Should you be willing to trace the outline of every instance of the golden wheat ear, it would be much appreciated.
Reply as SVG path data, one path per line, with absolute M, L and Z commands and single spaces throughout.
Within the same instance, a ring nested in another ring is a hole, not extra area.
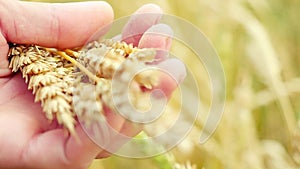
M 126 78 L 129 74 L 135 75 L 139 69 L 147 67 L 146 62 L 150 62 L 154 60 L 156 52 L 152 49 L 139 49 L 122 42 L 110 40 L 105 40 L 100 42 L 96 41 L 90 43 L 86 46 L 78 50 L 71 50 L 69 49 L 62 51 L 52 48 L 46 48 L 35 45 L 31 45 L 11 44 L 8 56 L 10 62 L 9 67 L 15 72 L 20 71 L 25 81 L 28 85 L 28 89 L 35 95 L 35 102 L 40 102 L 46 117 L 51 121 L 55 120 L 66 128 L 71 134 L 75 136 L 76 114 L 88 127 L 94 122 L 105 119 L 103 115 L 103 107 L 106 106 L 112 110 L 116 110 L 112 100 L 112 81 L 115 74 L 122 78 L 116 79 L 119 84 L 115 90 L 124 91 L 122 90 L 130 84 L 122 83 L 128 81 Z M 150 73 L 142 73 L 132 80 L 140 87 L 151 88 L 158 83 L 157 71 L 150 71 Z M 140 88 L 133 88 L 131 91 L 135 101 L 133 106 L 142 105 L 146 105 L 140 103 L 147 97 Z M 123 105 L 123 111 L 127 106 L 125 101 L 119 105 Z M 124 93 L 120 92 L 116 94 L 123 98 Z M 122 76 L 125 73 L 127 76 Z
M 23 45 L 15 44 L 10 47 L 9 54 L 10 65 L 9 66 L 12 70 L 14 72 L 20 71 L 22 74 L 25 81 L 28 85 L 28 89 L 32 91 L 35 96 L 35 102 L 40 102 L 45 113 L 46 118 L 51 121 L 55 119 L 61 124 L 66 127 L 71 134 L 75 134 L 74 128 L 75 122 L 75 115 L 72 109 L 72 89 L 74 78 L 73 74 L 74 70 L 74 66 L 70 66 L 70 64 L 54 50 L 52 51 L 42 47 L 34 45 Z

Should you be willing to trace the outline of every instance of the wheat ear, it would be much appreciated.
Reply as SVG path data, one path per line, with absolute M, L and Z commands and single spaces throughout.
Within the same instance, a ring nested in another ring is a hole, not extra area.
M 10 62 L 9 67 L 15 72 L 20 71 L 28 85 L 28 89 L 35 95 L 35 102 L 40 102 L 46 117 L 51 121 L 55 120 L 62 125 L 73 135 L 75 134 L 76 115 L 88 125 L 105 118 L 103 115 L 103 107 L 106 106 L 114 111 L 116 107 L 112 100 L 112 90 L 118 90 L 117 95 L 123 97 L 128 95 L 121 92 L 129 85 L 124 82 L 128 82 L 129 75 L 136 74 L 139 69 L 148 67 L 146 63 L 154 60 L 155 56 L 155 50 L 151 49 L 139 49 L 123 42 L 108 40 L 102 41 L 95 41 L 78 50 L 71 50 L 69 49 L 62 51 L 52 48 L 47 48 L 34 45 L 11 44 L 8 56 Z M 133 104 L 138 108 L 144 109 L 145 104 L 142 103 L 148 95 L 140 89 L 143 87 L 150 89 L 158 83 L 158 74 L 156 70 L 140 73 L 132 80 L 136 85 L 130 91 L 134 99 Z M 112 82 L 114 76 L 120 84 L 116 89 L 112 89 Z M 118 106 L 124 106 L 126 111 L 126 102 L 121 100 Z

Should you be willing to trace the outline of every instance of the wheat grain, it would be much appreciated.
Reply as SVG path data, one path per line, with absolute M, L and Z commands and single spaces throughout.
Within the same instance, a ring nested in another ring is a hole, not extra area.
M 105 106 L 117 112 L 116 106 L 121 106 L 122 110 L 126 110 L 129 106 L 125 100 L 127 95 L 123 90 L 129 86 L 132 86 L 129 91 L 132 95 L 134 107 L 142 109 L 146 106 L 142 102 L 150 96 L 141 90 L 141 88 L 151 89 L 158 83 L 157 70 L 152 70 L 141 73 L 134 77 L 140 70 L 147 67 L 146 63 L 154 61 L 155 55 L 155 51 L 151 49 L 139 49 L 123 42 L 118 42 L 111 40 L 106 40 L 101 42 L 95 41 L 90 43 L 85 47 L 79 50 L 75 51 L 68 49 L 64 51 L 59 51 L 53 48 L 46 48 L 34 45 L 24 45 L 12 44 L 8 55 L 10 60 L 9 66 L 14 73 L 20 70 L 26 83 L 28 83 L 28 89 L 32 91 L 35 96 L 35 102 L 40 102 L 47 119 L 52 120 L 56 119 L 58 123 L 63 125 L 70 133 L 75 135 L 74 127 L 76 122 L 75 117 L 75 112 L 84 123 L 90 127 L 92 123 L 105 120 L 104 111 Z M 119 84 L 113 89 L 116 96 L 121 98 L 119 103 L 115 105 L 112 98 L 112 80 L 115 79 Z M 134 85 L 129 85 L 131 79 Z
M 74 133 L 74 126 L 75 122 L 74 117 L 74 113 L 71 107 L 72 94 L 68 89 L 71 85 L 70 81 L 66 81 L 63 79 L 68 78 L 73 79 L 72 76 L 73 68 L 69 67 L 65 68 L 63 63 L 66 63 L 64 59 L 58 55 L 57 55 L 46 50 L 46 48 L 41 47 L 34 45 L 18 45 L 16 44 L 11 47 L 9 52 L 10 64 L 10 68 L 15 72 L 19 70 L 22 72 L 24 78 L 26 83 L 28 83 L 28 89 L 32 90 L 33 94 L 35 94 L 35 102 L 40 101 L 44 112 L 48 120 L 53 120 L 55 116 L 59 123 L 64 125 L 71 133 Z

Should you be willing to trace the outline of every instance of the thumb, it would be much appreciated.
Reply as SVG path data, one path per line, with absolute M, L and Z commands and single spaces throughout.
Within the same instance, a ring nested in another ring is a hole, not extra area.
M 113 18 L 113 12 L 111 6 L 105 2 L 88 2 L 51 4 L 49 3 L 25 2 L 12 0 L 10 1 L 0 0 L 0 75 L 1 77 L 9 74 L 7 56 L 8 50 L 8 46 L 7 42 L 10 42 L 24 44 L 36 44 L 47 47 L 70 48 L 84 44 L 90 36 L 100 28 L 112 22 Z
M 51 4 L 47 3 L 26 2 L 16 1 L 0 1 L 0 9 L 2 4 L 4 8 L 0 14 L 1 20 L 2 32 L 7 41 L 18 43 L 34 43 L 39 45 L 63 48 L 76 47 L 74 46 L 82 45 L 93 33 L 113 20 L 113 11 L 109 4 L 105 2 L 92 2 L 70 3 Z

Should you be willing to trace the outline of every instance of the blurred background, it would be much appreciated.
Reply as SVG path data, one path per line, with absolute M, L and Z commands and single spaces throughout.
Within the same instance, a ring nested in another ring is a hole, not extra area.
M 217 50 L 224 68 L 226 79 L 226 100 L 224 113 L 221 121 L 214 135 L 204 144 L 198 143 L 203 124 L 203 120 L 200 115 L 190 133 L 177 147 L 162 155 L 146 159 L 131 159 L 114 156 L 105 159 L 95 160 L 89 169 L 141 168 L 146 169 L 191 168 L 208 169 L 295 169 L 300 168 L 300 134 L 299 130 L 300 120 L 300 24 L 299 20 L 300 14 L 300 0 L 191 0 L 187 1 L 177 0 L 141 0 L 137 1 L 131 0 L 122 1 L 112 0 L 107 0 L 112 6 L 115 12 L 115 18 L 129 15 L 145 3 L 154 3 L 160 5 L 166 14 L 171 14 L 185 19 L 200 29 L 208 38 Z M 201 98 L 200 113 L 206 113 L 210 106 L 211 94 L 210 84 L 204 70 L 188 56 L 193 54 L 175 42 L 171 49 L 181 56 L 188 67 L 204 74 L 196 76 Z M 174 98 L 166 111 L 171 111 L 177 108 L 177 102 Z M 38 0 L 46 2 L 72 2 L 65 0 Z

